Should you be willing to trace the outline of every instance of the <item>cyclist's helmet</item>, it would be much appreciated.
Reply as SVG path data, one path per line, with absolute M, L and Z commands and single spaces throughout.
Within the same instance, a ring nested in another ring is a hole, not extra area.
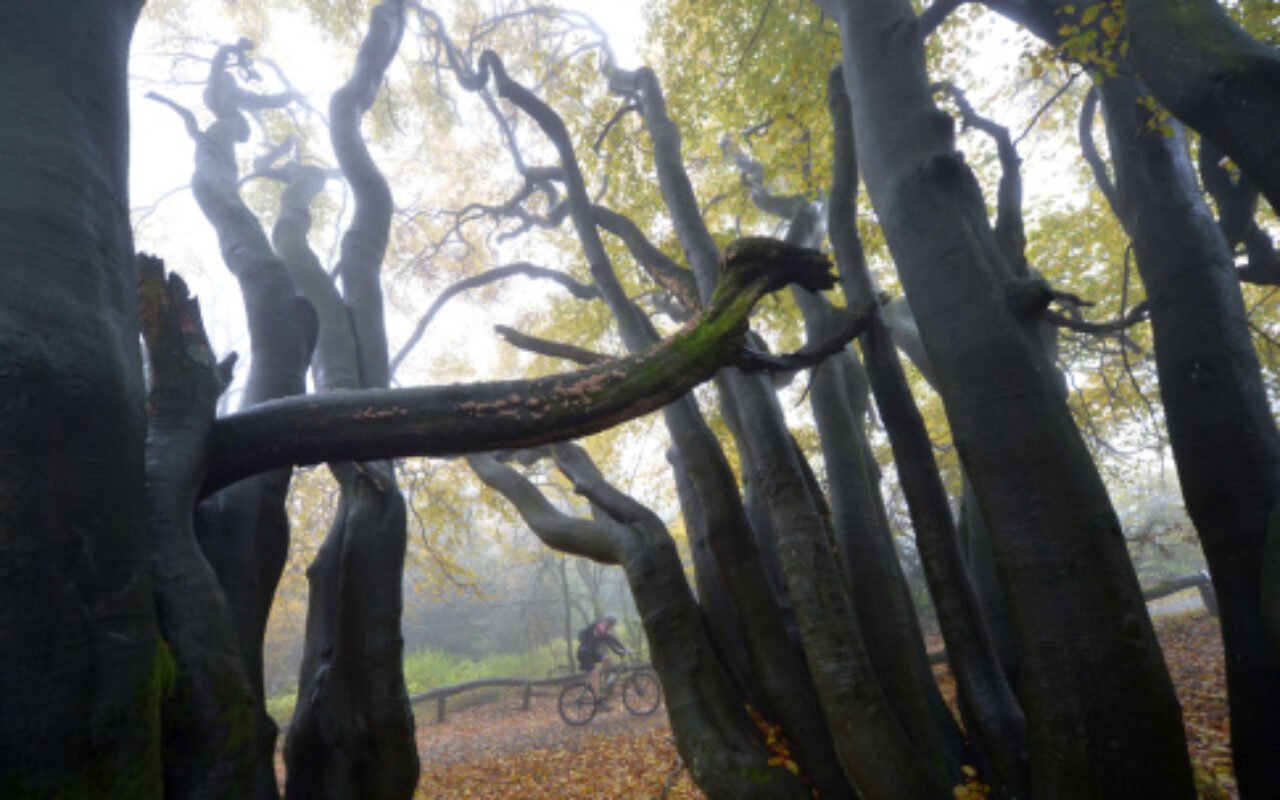
M 610 613 L 605 615 L 604 619 L 607 623 L 612 624 L 616 624 L 618 620 L 615 614 Z

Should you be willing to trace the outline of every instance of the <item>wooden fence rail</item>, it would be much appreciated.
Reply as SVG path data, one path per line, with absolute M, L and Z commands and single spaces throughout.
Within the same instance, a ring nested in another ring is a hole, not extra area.
M 584 678 L 585 673 L 574 674 L 540 679 L 514 678 L 495 678 L 475 680 L 433 689 L 410 697 L 410 702 L 413 706 L 433 700 L 437 703 L 436 722 L 441 723 L 445 721 L 447 701 L 450 697 L 470 691 L 491 688 L 522 688 L 522 710 L 529 710 L 534 689 L 552 686 L 561 686 Z M 652 669 L 644 663 L 620 667 L 626 670 L 647 670 Z

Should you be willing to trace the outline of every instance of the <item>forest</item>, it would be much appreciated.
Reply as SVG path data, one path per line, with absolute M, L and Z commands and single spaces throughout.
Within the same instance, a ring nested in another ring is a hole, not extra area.
M 1280 6 L 1264 0 L 653 0 L 633 8 L 605 2 L 369 0 L 45 0 L 0 8 L 0 460 L 0 797 L 414 798 L 433 763 L 422 743 L 422 647 L 486 656 L 537 650 L 572 671 L 575 629 L 613 612 L 659 682 L 679 771 L 709 798 L 1269 798 L 1280 783 L 1280 441 L 1275 418 L 1280 347 L 1280 148 Z M 1162 645 L 1146 601 L 1187 576 L 1205 587 L 1223 650 L 1232 788 L 1193 760 L 1174 678 L 1187 654 Z M 521 611 L 485 616 L 481 600 Z

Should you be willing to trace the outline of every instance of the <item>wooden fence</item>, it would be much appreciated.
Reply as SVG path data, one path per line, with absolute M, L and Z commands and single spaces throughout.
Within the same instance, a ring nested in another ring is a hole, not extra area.
M 1198 588 L 1202 602 L 1210 614 L 1216 617 L 1218 613 L 1216 597 L 1208 572 L 1202 571 L 1162 581 L 1143 589 L 1144 600 L 1149 603 L 1160 598 L 1192 588 Z M 930 664 L 946 663 L 947 658 L 945 649 L 929 653 Z
M 436 720 L 439 724 L 445 721 L 448 698 L 471 691 L 489 688 L 517 688 L 522 690 L 522 710 L 529 710 L 534 689 L 553 686 L 561 686 L 584 679 L 586 673 L 577 673 L 568 675 L 539 679 L 515 678 L 501 678 L 481 679 L 438 688 L 410 697 L 410 703 L 415 706 L 432 700 L 436 700 Z M 646 663 L 619 667 L 625 670 L 651 670 Z

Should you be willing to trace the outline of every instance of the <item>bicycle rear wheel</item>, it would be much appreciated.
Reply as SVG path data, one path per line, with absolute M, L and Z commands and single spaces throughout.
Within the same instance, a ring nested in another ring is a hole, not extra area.
M 568 685 L 562 690 L 559 696 L 557 706 L 559 714 L 564 722 L 572 726 L 580 726 L 588 724 L 594 717 L 597 711 L 596 695 L 590 685 L 584 682 L 576 682 Z
M 636 671 L 627 676 L 623 684 L 622 696 L 624 705 L 633 714 L 641 716 L 652 714 L 659 706 L 661 699 L 661 687 L 655 675 L 647 671 Z

